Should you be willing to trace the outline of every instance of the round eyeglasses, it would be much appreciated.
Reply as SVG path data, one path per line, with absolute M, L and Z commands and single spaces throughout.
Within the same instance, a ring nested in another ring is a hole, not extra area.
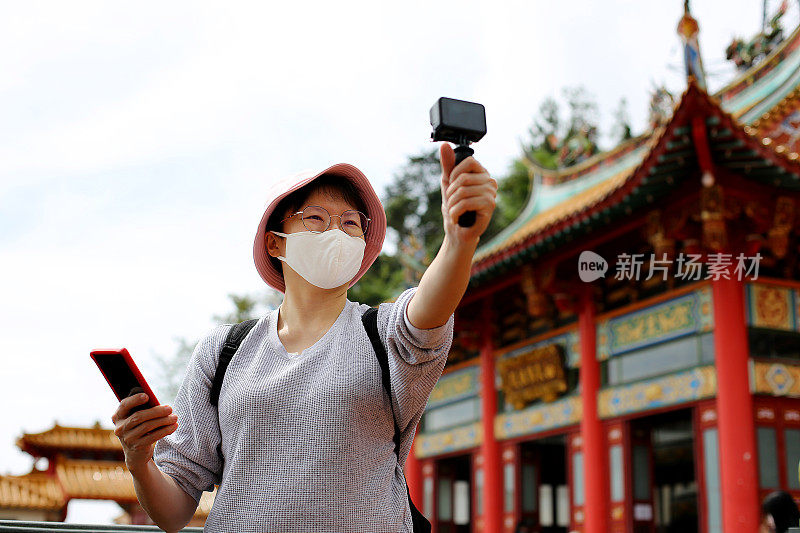
M 366 233 L 370 220 L 364 213 L 356 210 L 351 210 L 345 211 L 339 215 L 332 215 L 324 208 L 320 206 L 309 206 L 304 209 L 294 213 L 281 220 L 282 222 L 300 214 L 303 223 L 307 230 L 316 233 L 320 233 L 326 231 L 330 226 L 332 217 L 339 217 L 339 227 L 347 234 L 354 237 L 360 237 Z

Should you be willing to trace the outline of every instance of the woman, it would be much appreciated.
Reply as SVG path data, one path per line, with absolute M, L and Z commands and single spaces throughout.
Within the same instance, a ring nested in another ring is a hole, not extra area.
M 798 527 L 800 520 L 800 511 L 792 496 L 788 493 L 784 491 L 775 491 L 766 496 L 762 504 L 762 521 L 759 529 L 759 533 L 786 533 L 790 527 Z
M 497 184 L 473 157 L 454 167 L 455 156 L 450 145 L 441 146 L 444 242 L 416 288 L 407 290 L 393 303 L 379 306 L 377 327 L 389 355 L 392 405 L 382 389 L 380 367 L 360 318 L 368 306 L 347 300 L 347 291 L 366 271 L 380 252 L 387 227 L 381 203 L 364 175 L 351 165 L 336 165 L 320 173 L 304 174 L 278 185 L 259 224 L 254 245 L 255 266 L 266 283 L 286 294 L 280 307 L 257 321 L 227 368 L 217 410 L 207 401 L 218 357 L 230 325 L 217 326 L 196 346 L 177 396 L 175 414 L 165 405 L 129 414 L 131 408 L 146 401 L 145 397 L 124 399 L 113 417 L 140 503 L 158 526 L 172 532 L 188 524 L 203 491 L 220 486 L 206 525 L 206 531 L 412 531 L 403 467 L 429 394 L 441 374 L 452 339 L 454 311 L 467 286 L 472 257 L 494 209 Z M 477 211 L 476 223 L 468 229 L 457 226 L 458 216 L 469 210 Z M 393 409 L 401 432 L 399 462 L 394 450 Z M 216 453 L 221 441 L 224 462 Z

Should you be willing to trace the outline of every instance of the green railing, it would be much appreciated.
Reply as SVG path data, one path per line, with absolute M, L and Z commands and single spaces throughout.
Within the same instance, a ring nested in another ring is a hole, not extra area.
M 0 532 L 11 533 L 51 533 L 58 531 L 93 533 L 126 532 L 160 532 L 164 530 L 154 526 L 116 525 L 77 524 L 57 522 L 38 522 L 7 520 L 0 520 Z M 197 527 L 189 527 L 181 530 L 181 532 L 190 533 L 194 532 L 198 533 L 202 533 L 203 528 Z

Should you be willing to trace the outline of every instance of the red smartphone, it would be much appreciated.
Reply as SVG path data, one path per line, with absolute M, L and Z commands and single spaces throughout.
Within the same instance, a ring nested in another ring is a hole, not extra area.
M 134 407 L 130 413 L 157 406 L 159 402 L 126 349 L 122 348 L 121 350 L 98 350 L 90 352 L 90 356 L 95 362 L 120 402 L 127 397 L 143 392 L 148 395 L 148 402 Z

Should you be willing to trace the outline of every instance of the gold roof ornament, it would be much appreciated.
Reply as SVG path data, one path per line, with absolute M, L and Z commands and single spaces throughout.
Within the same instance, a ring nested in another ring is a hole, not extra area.
M 699 32 L 699 23 L 691 16 L 689 5 L 689 0 L 684 0 L 684 14 L 678 24 L 677 30 L 684 46 L 684 60 L 687 78 L 693 78 L 699 87 L 705 90 L 706 86 L 705 74 L 702 62 L 698 38 Z

